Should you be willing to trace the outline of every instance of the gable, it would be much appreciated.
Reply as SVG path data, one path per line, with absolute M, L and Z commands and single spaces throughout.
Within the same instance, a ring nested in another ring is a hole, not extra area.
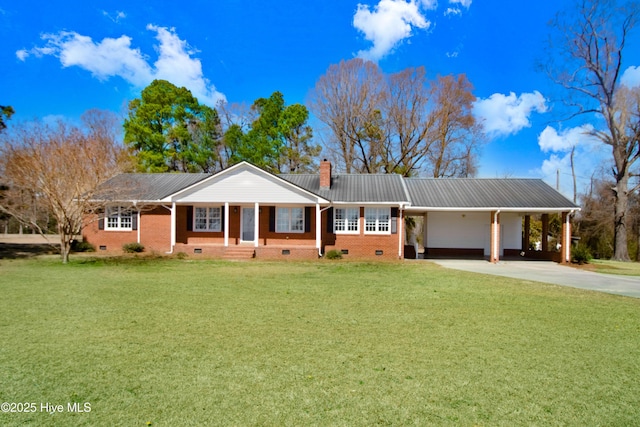
M 179 203 L 222 203 L 226 202 L 240 204 L 244 203 L 281 204 L 298 204 L 321 203 L 325 200 L 278 177 L 246 163 L 242 163 L 217 174 L 187 189 L 172 196 L 171 201 Z

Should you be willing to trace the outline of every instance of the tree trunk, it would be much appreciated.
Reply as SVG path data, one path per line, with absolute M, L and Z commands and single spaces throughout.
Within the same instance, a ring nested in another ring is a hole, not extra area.
M 626 215 L 628 208 L 628 174 L 623 172 L 616 175 L 617 181 L 614 191 L 614 251 L 613 260 L 622 261 L 630 261 L 628 250 L 627 233 L 627 226 Z
M 71 245 L 70 237 L 65 235 L 61 235 L 60 237 L 61 241 L 61 245 L 60 250 L 62 262 L 63 264 L 67 264 L 69 261 L 69 256 Z
M 59 221 L 58 225 L 57 230 L 60 237 L 60 251 L 62 262 L 63 264 L 67 264 L 69 260 L 69 255 L 71 247 L 71 242 L 74 236 L 72 232 L 70 231 L 71 227 Z

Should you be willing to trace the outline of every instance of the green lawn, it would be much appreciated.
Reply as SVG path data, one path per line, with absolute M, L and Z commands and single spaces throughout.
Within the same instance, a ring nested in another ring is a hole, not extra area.
M 640 276 L 640 263 L 634 262 L 623 262 L 607 260 L 593 260 L 589 262 L 594 266 L 594 271 L 601 273 L 623 275 Z
M 60 265 L 56 259 L 0 261 L 0 402 L 37 403 L 36 413 L 0 413 L 0 425 L 172 426 L 229 425 L 238 426 L 417 425 L 508 426 L 519 425 L 632 426 L 640 421 L 640 300 L 549 285 L 447 270 L 425 262 L 379 264 L 338 262 L 283 263 L 174 260 L 99 260 L 75 258 L 70 265 Z M 63 404 L 64 413 L 40 413 L 41 403 Z M 90 404 L 89 413 L 68 413 L 67 403 Z

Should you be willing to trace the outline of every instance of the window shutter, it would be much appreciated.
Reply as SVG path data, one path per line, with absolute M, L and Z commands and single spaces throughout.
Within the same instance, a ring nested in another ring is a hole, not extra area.
M 391 210 L 391 233 L 393 234 L 397 234 L 397 224 L 399 211 L 398 208 L 392 207 Z
M 271 206 L 270 208 L 269 206 L 269 231 L 271 232 L 275 232 L 276 224 L 276 210 L 275 206 Z
M 221 215 L 220 213 L 221 221 L 221 231 L 224 231 L 225 227 L 225 219 L 226 221 L 225 214 L 225 209 L 224 205 L 222 206 L 221 207 Z
M 311 216 L 311 207 L 305 207 L 305 219 L 304 217 L 305 223 L 305 232 L 310 232 L 311 230 L 311 220 L 310 222 Z
M 327 210 L 327 230 L 325 230 L 329 233 L 333 233 L 334 231 L 334 208 L 332 207 Z
M 132 218 L 132 230 L 134 230 L 134 231 L 138 229 L 138 213 L 137 211 L 133 211 L 131 212 Z
M 106 208 L 97 208 L 95 211 L 98 216 L 98 229 L 100 230 L 104 230 L 105 228 L 105 216 Z
M 187 209 L 187 222 L 186 227 L 187 231 L 193 231 L 193 206 L 188 206 Z

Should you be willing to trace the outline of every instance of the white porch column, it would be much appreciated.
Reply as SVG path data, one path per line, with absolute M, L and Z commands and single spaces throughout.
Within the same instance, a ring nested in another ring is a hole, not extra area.
M 403 253 L 405 237 L 404 228 L 404 222 L 402 206 L 398 207 L 398 216 L 396 220 L 396 228 L 398 235 L 398 258 L 401 259 L 403 258 Z
M 229 203 L 225 201 L 224 208 L 224 220 L 225 218 L 224 225 L 224 246 L 227 247 L 229 246 Z
M 259 203 L 257 202 L 255 203 L 254 212 L 254 242 L 254 246 L 257 247 L 259 246 Z
M 424 254 L 423 256 L 426 260 L 427 253 L 428 243 L 427 245 L 428 239 L 428 214 L 426 211 L 423 215 L 423 240 Z
M 500 258 L 500 243 L 501 239 L 500 232 L 500 210 L 491 212 L 491 225 L 490 230 L 491 234 L 490 243 L 490 262 L 494 263 L 498 263 Z
M 318 251 L 318 255 L 321 256 L 321 213 L 320 206 L 317 202 L 316 205 L 316 225 L 315 229 L 316 237 L 316 247 Z
M 570 220 L 571 212 L 563 212 L 562 215 L 563 224 L 562 229 L 562 248 L 561 246 L 562 256 L 561 263 L 567 264 L 571 262 L 571 225 Z
M 170 235 L 170 245 L 171 243 L 170 251 L 172 252 L 175 246 L 176 242 L 176 218 L 177 214 L 176 209 L 176 204 L 177 203 L 173 202 L 172 203 L 170 214 L 171 218 L 170 217 L 171 222 Z M 140 224 L 138 224 L 138 228 L 140 228 Z

